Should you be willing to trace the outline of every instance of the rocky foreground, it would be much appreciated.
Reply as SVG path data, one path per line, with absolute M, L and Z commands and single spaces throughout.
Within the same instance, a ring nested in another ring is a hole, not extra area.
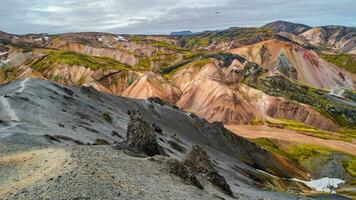
M 2 199 L 223 199 L 308 199 L 307 197 L 275 192 L 269 192 L 263 189 L 270 188 L 288 190 L 294 190 L 296 194 L 309 189 L 304 184 L 288 180 L 293 178 L 308 179 L 307 175 L 297 169 L 289 169 L 289 163 L 281 158 L 259 147 L 255 144 L 226 130 L 220 123 L 209 123 L 193 114 L 184 112 L 156 98 L 145 100 L 137 100 L 114 96 L 99 92 L 89 87 L 66 87 L 52 82 L 33 79 L 25 79 L 0 86 L 1 99 L 0 170 L 0 195 Z

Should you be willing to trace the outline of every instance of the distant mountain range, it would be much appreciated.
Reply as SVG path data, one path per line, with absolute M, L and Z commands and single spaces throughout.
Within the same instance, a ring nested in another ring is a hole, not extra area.
M 307 44 L 329 53 L 347 53 L 356 54 L 356 36 L 355 27 L 349 27 L 330 25 L 331 26 L 312 27 L 303 24 L 293 23 L 285 21 L 275 21 L 258 28 L 245 28 L 235 27 L 224 30 L 214 31 L 206 31 L 199 33 L 193 33 L 190 31 L 174 32 L 169 35 L 174 36 L 182 36 L 191 37 L 193 41 L 189 40 L 188 45 L 194 45 L 199 48 L 203 47 L 211 50 L 216 49 L 229 49 L 254 43 L 275 37 L 274 33 L 280 35 L 283 34 L 283 37 L 287 37 L 289 40 L 298 40 L 298 43 L 309 43 Z M 290 36 L 286 36 L 285 33 L 293 34 L 293 38 Z M 249 34 L 249 38 L 240 37 L 246 35 Z M 220 39 L 224 39 L 224 43 L 221 42 Z M 273 33 L 269 33 L 268 30 L 271 30 Z
M 170 35 L 173 36 L 188 36 L 197 34 L 199 33 L 194 33 L 190 31 L 179 31 L 177 32 L 171 32 Z
M 296 24 L 288 22 L 282 21 L 273 22 L 268 24 L 262 27 L 270 28 L 277 32 L 285 32 L 289 33 L 294 34 L 306 40 L 316 47 L 325 49 L 326 50 L 330 50 L 336 52 L 342 52 L 355 54 L 356 52 L 355 44 L 356 40 L 356 33 L 354 27 L 348 27 L 332 25 L 328 26 L 315 27 L 311 27 L 301 24 Z

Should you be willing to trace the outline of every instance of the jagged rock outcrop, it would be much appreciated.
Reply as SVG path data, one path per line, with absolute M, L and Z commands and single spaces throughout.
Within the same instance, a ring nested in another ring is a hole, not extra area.
M 127 135 L 126 144 L 133 148 L 134 148 L 150 156 L 161 155 L 165 154 L 162 148 L 158 143 L 155 132 L 154 131 L 147 123 L 143 118 L 143 117 L 138 110 L 130 110 L 128 111 L 130 118 L 129 116 L 129 120 L 127 130 Z
M 170 173 L 174 174 L 182 178 L 186 183 L 194 185 L 200 189 L 205 189 L 197 179 L 196 176 L 202 176 L 214 185 L 221 189 L 226 194 L 233 197 L 233 194 L 231 190 L 224 177 L 216 170 L 214 165 L 209 158 L 207 153 L 202 146 L 198 145 L 194 145 L 189 153 L 186 154 L 184 158 L 180 161 L 176 159 L 169 159 L 159 158 L 158 160 L 167 164 L 168 169 Z
M 214 165 L 209 158 L 207 153 L 202 146 L 198 145 L 194 145 L 189 153 L 183 158 L 181 162 L 194 173 L 204 175 L 207 179 L 209 181 L 221 189 L 227 194 L 231 196 L 233 196 L 233 194 L 231 190 L 224 177 L 216 170 Z
M 213 163 L 211 162 L 207 154 L 207 153 L 202 146 L 198 145 L 194 145 L 191 150 L 182 160 L 183 163 L 190 168 L 193 172 L 201 174 L 205 174 L 211 171 L 215 171 Z
M 191 173 L 191 172 L 182 162 L 178 160 L 173 158 L 169 158 L 167 161 L 167 164 L 169 172 L 176 175 L 176 176 L 180 177 L 188 184 L 194 185 L 195 186 L 200 189 L 205 189 L 197 179 L 195 175 Z

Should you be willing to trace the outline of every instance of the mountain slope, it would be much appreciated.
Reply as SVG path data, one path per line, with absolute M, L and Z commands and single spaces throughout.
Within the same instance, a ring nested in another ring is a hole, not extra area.
M 189 49 L 193 49 L 213 51 L 221 51 L 239 47 L 275 38 L 275 33 L 271 29 L 267 28 L 246 28 L 232 27 L 226 30 L 216 31 L 207 31 L 191 36 L 186 36 L 176 37 L 182 46 Z
M 326 130 L 336 130 L 337 126 L 333 122 L 319 114 L 314 109 L 304 105 L 298 105 L 285 100 L 271 97 L 257 90 L 255 90 L 239 82 L 244 78 L 242 74 L 245 67 L 246 63 L 240 63 L 235 60 L 230 66 L 222 67 L 216 60 L 202 66 L 201 69 L 197 69 L 196 66 L 189 66 L 177 71 L 172 77 L 173 84 L 180 88 L 183 93 L 180 99 L 177 103 L 178 106 L 190 111 L 194 112 L 203 117 L 211 121 L 221 121 L 227 124 L 237 124 L 252 123 L 253 121 L 267 119 L 270 117 L 294 119 Z M 294 113 L 288 114 L 290 109 L 294 110 Z
M 243 56 L 247 59 L 257 63 L 268 70 L 277 71 L 291 78 L 308 84 L 315 87 L 320 88 L 331 89 L 337 87 L 342 87 L 350 89 L 354 88 L 353 80 L 350 74 L 334 65 L 321 59 L 317 53 L 312 50 L 308 50 L 298 45 L 274 40 L 268 41 L 249 46 L 244 47 L 230 51 L 231 53 L 235 53 Z
M 298 35 L 312 28 L 311 27 L 303 24 L 301 24 L 293 23 L 285 21 L 275 21 L 262 26 L 264 28 L 269 28 L 276 32 L 284 32 L 291 33 L 297 35 Z
M 356 47 L 355 43 L 356 39 L 356 34 L 355 30 L 347 27 L 339 26 L 324 26 L 320 27 L 313 28 L 299 35 L 303 38 L 307 40 L 312 44 L 324 51 L 328 52 L 339 53 L 343 53 L 356 54 Z
M 252 178 L 262 173 L 254 169 L 264 170 L 275 175 L 285 177 L 295 176 L 303 178 L 305 174 L 295 168 L 292 171 L 289 167 L 292 163 L 285 161 L 279 165 L 279 158 L 245 139 L 235 135 L 227 130 L 219 123 L 210 123 L 194 115 L 173 108 L 168 105 L 162 105 L 148 101 L 136 100 L 113 96 L 95 91 L 91 88 L 84 87 L 80 88 L 67 87 L 51 82 L 34 79 L 25 79 L 1 86 L 0 91 L 2 108 L 0 113 L 1 121 L 0 153 L 5 155 L 13 151 L 15 146 L 19 147 L 17 151 L 28 148 L 48 146 L 62 149 L 61 144 L 97 144 L 104 143 L 111 144 L 125 141 L 127 125 L 129 121 L 127 110 L 133 108 L 139 110 L 148 124 L 154 124 L 162 129 L 157 135 L 159 143 L 168 155 L 180 158 L 194 144 L 199 144 L 206 148 L 209 155 L 217 166 L 220 172 L 226 176 L 229 183 L 240 185 L 233 187 L 236 192 L 246 190 L 246 195 L 253 198 L 261 195 L 265 195 L 278 198 L 278 194 L 262 192 L 260 194 L 254 187 L 264 185 L 265 180 Z M 283 183 L 282 179 L 276 179 L 273 187 L 281 187 L 278 182 Z M 82 148 L 88 148 L 90 153 L 90 146 Z M 83 151 L 82 156 L 87 156 Z M 281 199 L 292 197 L 285 196 Z M 257 191 L 254 195 L 252 191 Z

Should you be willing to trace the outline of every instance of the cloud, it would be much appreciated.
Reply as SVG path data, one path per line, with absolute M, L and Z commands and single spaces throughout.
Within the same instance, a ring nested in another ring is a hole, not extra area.
M 168 33 L 172 31 L 183 30 L 199 31 L 209 29 L 220 29 L 235 26 L 259 26 L 271 21 L 279 19 L 308 24 L 314 26 L 332 24 L 338 24 L 350 26 L 356 26 L 356 0 L 316 0 L 312 1 L 301 0 L 297 1 L 291 0 L 218 0 L 134 0 L 60 0 L 12 0 L 0 2 L 0 29 L 11 33 L 47 32 L 51 33 L 83 31 L 102 31 L 126 33 Z

